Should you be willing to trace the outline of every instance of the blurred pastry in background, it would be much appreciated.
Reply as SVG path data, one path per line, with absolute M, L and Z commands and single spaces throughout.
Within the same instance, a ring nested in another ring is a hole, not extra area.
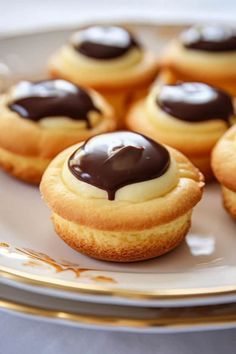
M 198 25 L 190 28 L 181 33 L 179 37 L 168 44 L 163 54 L 161 62 L 161 66 L 171 72 L 175 76 L 175 80 L 190 81 L 198 81 L 207 83 L 224 89 L 233 95 L 236 95 L 236 29 L 230 27 L 219 25 Z
M 213 151 L 212 158 L 212 167 L 215 175 L 217 179 L 220 183 L 222 187 L 222 191 L 224 203 L 224 205 L 228 212 L 236 219 L 236 163 L 236 124 L 224 134 L 217 144 Z
M 186 155 L 201 171 L 207 180 L 210 180 L 213 176 L 211 169 L 211 152 L 215 144 L 235 120 L 232 99 L 226 92 L 203 83 L 195 82 L 190 82 L 186 83 L 164 84 L 164 83 L 154 86 L 147 97 L 135 103 L 128 112 L 126 125 L 132 130 L 147 135 L 155 140 L 171 146 L 177 149 Z
M 159 65 L 156 56 L 148 49 L 142 46 L 134 35 L 124 28 L 116 26 L 104 26 L 98 25 L 84 28 L 73 34 L 69 42 L 61 48 L 50 58 L 49 65 L 49 69 L 50 75 L 54 78 L 62 78 L 83 86 L 93 88 L 100 92 L 112 105 L 121 120 L 129 102 L 136 97 L 142 95 L 156 76 Z
M 36 82 L 23 81 L 14 86 L 5 94 L 0 99 L 0 166 L 8 172 L 18 178 L 27 182 L 34 183 L 39 183 L 42 175 L 50 160 L 67 147 L 99 133 L 107 132 L 115 129 L 116 125 L 112 108 L 101 95 L 92 90 L 84 89 L 64 80 L 48 80 L 44 81 Z
M 133 132 L 122 131 L 99 135 L 67 149 L 56 157 L 51 163 L 45 172 L 40 187 L 44 199 L 52 211 L 52 218 L 56 231 L 61 238 L 74 249 L 89 256 L 107 261 L 128 262 L 143 260 L 159 256 L 175 248 L 183 241 L 190 227 L 192 210 L 201 198 L 203 185 L 202 175 L 182 154 L 171 148 L 167 148 L 144 136 Z

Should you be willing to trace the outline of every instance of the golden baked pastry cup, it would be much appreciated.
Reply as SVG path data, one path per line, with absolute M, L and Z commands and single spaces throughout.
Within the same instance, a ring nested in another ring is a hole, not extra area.
M 42 179 L 40 187 L 43 198 L 48 205 L 52 212 L 52 218 L 57 234 L 70 246 L 79 252 L 98 259 L 119 262 L 130 262 L 144 260 L 156 257 L 168 252 L 180 244 L 184 239 L 190 227 L 192 210 L 202 197 L 203 179 L 201 174 L 183 155 L 175 150 L 168 148 L 172 158 L 176 161 L 179 177 L 177 185 L 164 196 L 136 203 L 128 201 L 123 201 L 94 198 L 87 198 L 74 192 L 68 187 L 63 179 L 62 170 L 69 157 L 80 145 L 75 145 L 61 153 L 51 162 Z
M 170 73 L 174 82 L 179 81 L 190 82 L 197 81 L 206 83 L 223 89 L 235 97 L 236 93 L 236 52 L 225 52 L 215 53 L 193 50 L 185 48 L 178 40 L 172 40 L 164 51 L 160 63 L 161 69 Z
M 63 48 L 53 55 L 49 60 L 48 69 L 50 77 L 55 78 L 59 78 L 71 81 L 77 85 L 81 85 L 85 87 L 89 87 L 94 89 L 104 96 L 108 102 L 112 105 L 115 110 L 119 128 L 123 126 L 124 121 L 123 117 L 127 108 L 132 101 L 144 96 L 146 94 L 149 87 L 155 78 L 159 70 L 159 63 L 155 55 L 151 52 L 144 49 L 143 51 L 142 60 L 124 71 L 118 69 L 114 69 L 115 76 L 110 76 L 108 70 L 106 73 L 106 67 L 103 68 L 103 77 L 97 78 L 94 76 L 92 71 L 86 75 L 81 75 L 83 68 L 76 68 L 76 64 L 73 60 L 70 63 L 70 59 L 64 60 L 62 53 Z M 74 54 L 76 57 L 76 52 Z
M 222 189 L 223 199 L 224 205 L 227 211 L 236 219 L 236 178 L 235 180 L 236 172 L 236 124 L 224 134 L 215 147 L 212 154 L 212 168 L 216 178 L 220 182 Z
M 22 118 L 19 114 L 11 110 L 7 105 L 7 94 L 0 99 L 0 166 L 7 172 L 13 176 L 23 181 L 34 184 L 39 184 L 44 171 L 51 160 L 60 152 L 69 146 L 89 138 L 100 133 L 112 131 L 116 128 L 116 122 L 112 108 L 101 96 L 97 97 L 97 94 L 93 92 L 99 100 L 103 112 L 103 116 L 100 122 L 90 129 L 63 129 L 63 127 L 56 128 L 58 126 L 48 128 L 39 124 L 38 122 L 34 122 L 29 119 Z

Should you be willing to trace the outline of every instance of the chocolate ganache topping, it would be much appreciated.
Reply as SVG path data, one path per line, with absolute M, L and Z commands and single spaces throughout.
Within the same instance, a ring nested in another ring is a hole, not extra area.
M 76 178 L 82 181 L 97 187 L 106 191 L 108 195 L 108 200 L 114 200 L 116 191 L 122 187 L 127 185 L 152 179 L 162 176 L 167 170 L 170 164 L 170 158 L 169 153 L 165 147 L 144 136 L 136 133 L 124 131 L 99 135 L 91 138 L 81 147 L 73 153 L 68 162 L 69 169 Z
M 161 90 L 156 100 L 156 102 L 160 108 L 168 114 L 183 121 L 193 122 L 197 122 L 220 119 L 229 123 L 229 120 L 233 114 L 233 106 L 231 98 L 227 93 L 221 90 L 202 83 L 192 82 L 194 83 L 180 83 L 169 85 L 164 85 Z
M 207 26 L 199 26 L 193 27 L 189 29 L 182 33 L 181 38 L 181 42 L 186 48 L 205 51 L 213 52 L 236 51 L 236 30 L 232 28 L 209 25 Z
M 124 55 L 126 53 L 132 48 L 139 47 L 139 45 L 134 37 L 128 31 L 123 28 L 114 26 L 93 26 L 84 29 L 74 34 L 72 40 L 72 44 L 75 49 L 80 53 L 88 57 L 97 59 L 104 60 L 114 59 Z
M 87 127 L 91 127 L 88 116 L 89 112 L 94 111 L 100 113 L 99 109 L 95 107 L 91 98 L 85 90 L 69 82 L 62 80 L 48 80 L 33 83 L 26 81 L 19 83 L 14 90 L 14 100 L 7 105 L 11 110 L 16 112 L 24 118 L 32 120 L 36 122 L 45 117 L 68 117 L 74 120 L 81 120 L 86 121 Z

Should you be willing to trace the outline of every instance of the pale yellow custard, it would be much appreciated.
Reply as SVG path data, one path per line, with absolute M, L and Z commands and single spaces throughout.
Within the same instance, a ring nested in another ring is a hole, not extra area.
M 174 160 L 172 159 L 169 167 L 165 174 L 157 178 L 142 182 L 127 185 L 119 189 L 116 193 L 115 197 L 115 201 L 127 201 L 135 203 L 141 202 L 164 196 L 166 194 L 171 190 L 177 186 L 179 179 L 179 174 L 178 169 Z M 92 198 L 101 199 L 107 199 L 107 192 L 94 186 L 85 182 L 81 181 L 74 176 L 70 171 L 68 167 L 68 162 L 67 158 L 63 166 L 62 175 L 62 179 L 68 189 L 69 189 L 75 193 L 79 196 L 90 199 Z

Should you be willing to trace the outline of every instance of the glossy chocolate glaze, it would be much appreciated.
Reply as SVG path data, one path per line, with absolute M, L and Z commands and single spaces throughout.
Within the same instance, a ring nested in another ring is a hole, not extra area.
M 104 190 L 107 192 L 109 200 L 114 200 L 116 191 L 124 186 L 135 183 L 153 179 L 162 176 L 168 169 L 170 162 L 170 158 L 169 153 L 165 147 L 144 136 L 136 133 L 125 131 L 104 134 L 91 138 L 81 147 L 73 153 L 68 162 L 69 169 L 75 177 L 82 181 Z
M 24 118 L 32 120 L 36 122 L 45 117 L 68 117 L 74 120 L 82 120 L 86 122 L 88 128 L 91 127 L 88 116 L 89 112 L 94 111 L 100 113 L 99 109 L 95 107 L 91 98 L 85 90 L 69 82 L 62 80 L 48 80 L 33 83 L 26 81 L 20 83 L 16 86 L 14 94 L 15 97 L 14 101 L 10 102 L 8 106 L 11 110 L 16 112 Z
M 198 50 L 213 52 L 236 51 L 236 30 L 231 28 L 219 26 L 212 26 L 199 26 L 193 27 L 189 29 L 182 33 L 181 38 L 181 42 L 186 48 Z
M 124 55 L 126 53 L 133 47 L 139 47 L 139 45 L 134 37 L 128 31 L 123 28 L 114 26 L 93 26 L 84 29 L 74 34 L 72 41 L 73 47 L 80 53 L 88 57 L 100 60 L 105 60 L 114 59 Z
M 226 121 L 228 123 L 233 114 L 233 105 L 231 97 L 224 91 L 202 83 L 192 82 L 194 83 L 181 83 L 170 85 L 164 85 L 157 97 L 156 102 L 160 108 L 168 114 L 183 121 L 194 122 L 199 122 L 218 119 Z

